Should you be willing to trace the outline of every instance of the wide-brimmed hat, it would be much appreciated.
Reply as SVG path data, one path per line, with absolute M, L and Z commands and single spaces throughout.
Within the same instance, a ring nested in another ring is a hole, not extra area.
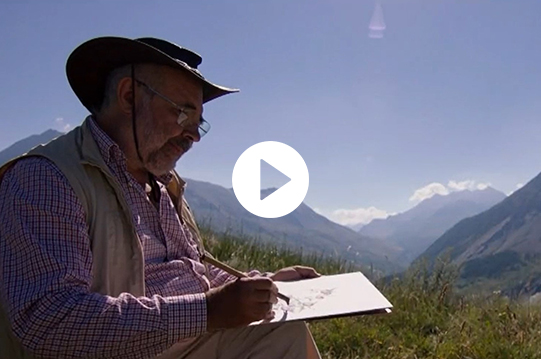
M 67 61 L 66 70 L 68 80 L 73 90 L 83 105 L 91 112 L 100 106 L 103 100 L 107 77 L 112 70 L 130 64 L 139 64 L 148 63 L 168 66 L 184 70 L 202 82 L 203 88 L 203 103 L 227 94 L 240 91 L 236 89 L 228 88 L 213 83 L 204 78 L 197 68 L 202 63 L 202 57 L 197 53 L 173 43 L 158 38 L 145 38 L 131 39 L 119 37 L 102 37 L 92 39 L 78 46 L 70 55 Z

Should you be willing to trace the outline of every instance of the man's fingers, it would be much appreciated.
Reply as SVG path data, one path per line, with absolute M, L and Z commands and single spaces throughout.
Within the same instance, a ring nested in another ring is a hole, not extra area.
M 304 278 L 313 278 L 321 276 L 314 268 L 303 266 L 294 266 L 295 270 Z
M 205 293 L 207 301 L 207 327 L 211 330 L 230 328 L 248 324 L 255 321 L 273 317 L 272 309 L 274 304 L 278 302 L 276 286 L 270 278 L 240 278 L 239 280 L 228 283 L 220 287 L 212 289 Z
M 277 294 L 273 292 L 271 298 L 271 300 L 270 300 L 272 304 L 274 304 L 278 303 L 278 298 Z
M 277 303 L 277 295 L 273 291 L 265 290 L 257 290 L 253 293 L 253 297 L 256 302 L 261 303 L 269 303 L 273 304 Z
M 274 284 L 272 280 L 270 278 L 262 277 L 256 277 L 252 278 L 242 278 L 240 279 L 241 281 L 255 290 L 272 290 Z
M 272 311 L 268 312 L 266 317 L 265 318 L 266 320 L 270 320 L 274 319 L 275 315 L 275 312 L 271 310 Z
M 258 303 L 255 307 L 259 319 L 264 319 L 271 311 L 272 313 L 272 304 L 270 303 Z

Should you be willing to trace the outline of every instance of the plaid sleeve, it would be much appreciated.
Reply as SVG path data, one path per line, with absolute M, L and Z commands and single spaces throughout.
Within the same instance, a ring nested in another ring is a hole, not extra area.
M 208 263 L 209 273 L 209 277 L 210 287 L 213 288 L 218 287 L 228 282 L 232 281 L 236 279 L 236 277 L 226 272 L 221 269 L 216 267 L 209 264 Z
M 14 333 L 25 346 L 36 355 L 45 358 L 83 357 L 138 358 L 154 357 L 182 338 L 198 336 L 206 330 L 206 301 L 204 293 L 171 297 L 136 297 L 126 292 L 117 297 L 112 297 L 90 292 L 92 261 L 88 231 L 82 206 L 63 174 L 49 161 L 43 158 L 29 158 L 21 160 L 6 173 L 0 187 L 0 303 L 8 315 Z
M 219 287 L 220 286 L 236 279 L 236 277 L 226 272 L 219 268 L 209 265 L 210 280 L 210 284 L 211 288 Z M 268 277 L 273 274 L 269 272 L 263 273 L 257 270 L 252 270 L 246 273 L 250 277 L 254 277 L 259 276 Z

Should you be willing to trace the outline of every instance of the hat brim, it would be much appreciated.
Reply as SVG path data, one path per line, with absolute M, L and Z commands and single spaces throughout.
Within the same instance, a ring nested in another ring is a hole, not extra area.
M 84 106 L 91 112 L 97 108 L 103 100 L 107 77 L 112 70 L 129 64 L 150 63 L 178 68 L 185 71 L 202 83 L 203 89 L 203 103 L 207 102 L 230 93 L 238 92 L 238 89 L 229 88 L 215 84 L 205 79 L 183 62 L 175 59 L 163 52 L 142 42 L 126 38 L 116 37 L 103 37 L 90 40 L 82 44 L 73 51 L 66 62 L 66 72 L 68 80 L 74 92 Z

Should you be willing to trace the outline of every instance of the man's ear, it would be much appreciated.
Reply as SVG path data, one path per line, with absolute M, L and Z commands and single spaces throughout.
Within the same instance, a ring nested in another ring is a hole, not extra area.
M 124 77 L 118 82 L 117 91 L 117 102 L 119 110 L 123 113 L 127 115 L 132 115 L 132 107 L 134 99 L 134 94 L 132 90 L 135 86 L 132 87 L 132 77 Z

